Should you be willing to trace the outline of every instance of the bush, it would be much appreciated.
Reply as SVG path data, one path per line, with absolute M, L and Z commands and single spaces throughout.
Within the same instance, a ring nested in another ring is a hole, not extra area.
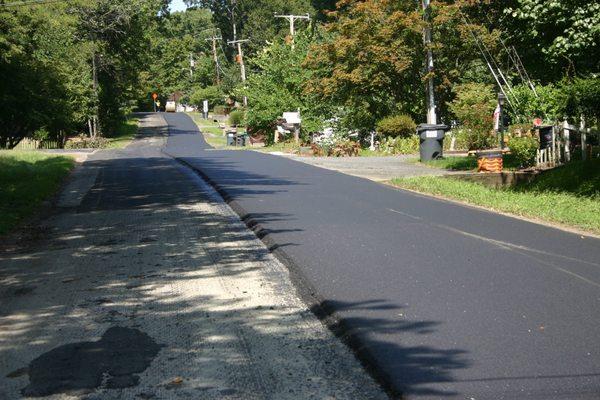
M 242 110 L 233 110 L 229 115 L 229 125 L 232 126 L 239 126 L 244 125 L 245 118 L 244 111 Z
M 217 115 L 225 115 L 227 114 L 228 110 L 225 106 L 221 105 L 215 105 L 213 109 L 213 113 Z
M 50 133 L 49 132 L 46 128 L 43 127 L 38 129 L 33 133 L 32 138 L 33 139 L 38 141 L 42 141 L 46 140 L 50 137 Z
M 380 146 L 380 151 L 389 154 L 411 154 L 418 153 L 419 149 L 419 138 L 416 134 L 405 138 L 403 137 L 392 138 L 392 137 L 385 138 L 381 141 Z
M 524 168 L 529 167 L 534 165 L 536 160 L 537 151 L 539 147 L 539 144 L 536 138 L 530 137 L 514 137 L 510 139 L 509 146 L 511 153 L 515 158 L 519 165 Z
M 496 96 L 492 90 L 492 86 L 478 83 L 468 83 L 454 86 L 455 99 L 447 105 L 456 116 L 464 128 L 465 141 L 466 147 L 470 150 L 490 148 L 496 145 L 494 136 L 491 133 L 493 129 L 493 115 L 497 102 Z
M 384 137 L 408 137 L 412 135 L 416 135 L 416 124 L 410 116 L 406 115 L 397 115 L 384 118 L 377 123 L 377 132 Z
M 64 149 L 97 149 L 104 148 L 108 146 L 109 142 L 106 138 L 102 137 L 90 138 L 82 134 L 76 138 L 68 140 L 65 144 Z
M 330 146 L 322 146 L 315 143 L 311 144 L 313 155 L 318 156 L 350 157 L 359 155 L 361 147 L 359 143 L 348 139 L 344 139 Z

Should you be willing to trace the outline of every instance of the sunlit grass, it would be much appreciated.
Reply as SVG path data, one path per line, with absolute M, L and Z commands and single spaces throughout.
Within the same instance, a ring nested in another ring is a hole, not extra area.
M 63 180 L 74 165 L 74 160 L 70 157 L 50 155 L 39 152 L 0 151 L 0 235 L 8 232 L 25 218 L 33 213 L 43 201 L 56 192 Z
M 393 179 L 392 184 L 399 187 L 456 200 L 520 216 L 528 217 L 561 224 L 600 234 L 600 159 L 586 162 L 575 162 L 540 175 L 531 183 L 524 183 L 511 188 L 499 189 L 491 188 L 478 183 L 447 177 L 424 177 Z

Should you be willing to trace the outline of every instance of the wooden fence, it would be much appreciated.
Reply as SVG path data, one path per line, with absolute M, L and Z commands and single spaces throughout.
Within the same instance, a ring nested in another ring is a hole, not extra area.
M 552 138 L 547 148 L 537 150 L 536 164 L 539 168 L 551 168 L 571 161 L 575 151 L 579 150 L 582 159 L 584 160 L 592 156 L 592 143 L 589 142 L 592 136 L 598 139 L 598 133 L 592 131 L 584 126 L 578 127 L 568 124 L 566 120 L 562 125 L 558 125 L 552 126 Z
M 30 139 L 28 138 L 24 138 L 12 149 L 17 150 L 39 150 L 58 149 L 63 147 L 62 142 L 58 141 L 46 140 L 42 141 Z

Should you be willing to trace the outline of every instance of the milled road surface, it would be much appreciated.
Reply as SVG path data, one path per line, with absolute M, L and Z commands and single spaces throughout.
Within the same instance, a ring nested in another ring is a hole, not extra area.
M 142 117 L 142 136 L 125 150 L 96 152 L 78 169 L 60 199 L 55 213 L 32 230 L 18 246 L 0 253 L 0 400 L 28 398 L 100 400 L 236 399 L 381 399 L 388 398 L 363 369 L 348 348 L 330 333 L 298 298 L 286 268 L 274 258 L 215 192 L 192 172 L 161 152 L 166 142 L 165 124 L 159 114 Z
M 277 156 L 248 151 L 210 151 L 189 117 L 179 114 L 166 115 L 171 132 L 166 151 L 203 172 L 269 246 L 289 267 L 306 296 L 334 315 L 360 353 L 392 387 L 402 391 L 407 398 L 512 399 L 599 399 L 600 391 L 600 241 L 508 217 L 399 190 L 359 178 L 325 170 Z

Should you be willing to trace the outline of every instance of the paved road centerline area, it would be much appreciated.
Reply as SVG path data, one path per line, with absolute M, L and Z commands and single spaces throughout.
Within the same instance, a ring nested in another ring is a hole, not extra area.
M 381 399 L 388 398 L 346 347 L 322 325 L 298 297 L 286 270 L 212 189 L 195 174 L 160 151 L 165 146 L 167 130 L 163 119 L 157 115 L 142 116 L 141 137 L 124 150 L 99 152 L 88 159 L 75 174 L 60 197 L 57 212 L 34 228 L 31 240 L 3 250 L 0 259 L 0 400 L 43 397 L 51 400 L 158 399 Z
M 312 301 L 334 319 L 334 326 L 342 329 L 358 352 L 390 387 L 402 392 L 406 398 L 545 399 L 597 399 L 600 395 L 600 291 L 596 283 L 600 282 L 600 239 L 567 232 L 479 209 L 416 194 L 278 156 L 249 151 L 211 151 L 191 119 L 184 114 L 166 115 L 170 133 L 166 151 L 192 167 L 213 184 L 242 218 L 289 268 L 305 299 Z

